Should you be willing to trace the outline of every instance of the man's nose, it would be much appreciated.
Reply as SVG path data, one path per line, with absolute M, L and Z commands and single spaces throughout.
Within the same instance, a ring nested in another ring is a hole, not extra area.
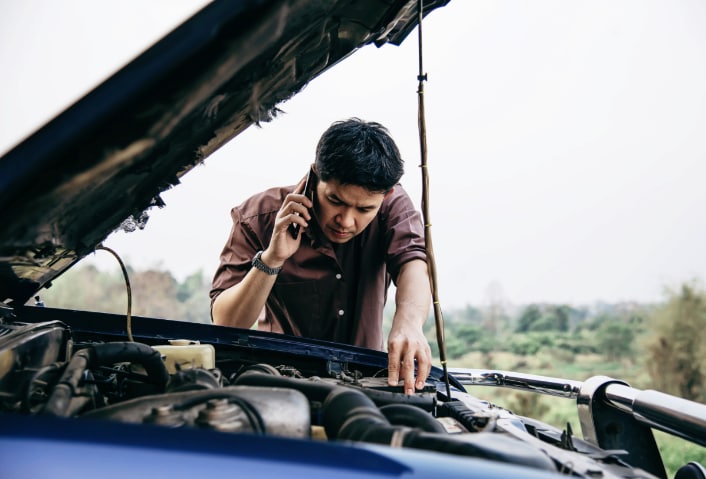
M 349 209 L 345 209 L 339 213 L 338 218 L 338 224 L 343 228 L 347 228 L 352 227 L 355 221 L 352 213 Z

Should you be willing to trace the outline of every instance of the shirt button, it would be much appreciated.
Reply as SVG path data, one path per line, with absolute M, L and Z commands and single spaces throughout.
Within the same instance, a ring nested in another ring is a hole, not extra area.
M 345 314 L 343 309 L 342 309 L 338 311 L 338 315 L 341 316 L 343 316 Z
M 339 272 L 335 277 L 340 280 L 342 277 L 342 276 Z

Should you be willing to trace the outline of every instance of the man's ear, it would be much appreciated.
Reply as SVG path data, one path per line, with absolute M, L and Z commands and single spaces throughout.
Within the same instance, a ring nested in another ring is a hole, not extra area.
M 391 188 L 391 189 L 384 194 L 384 199 L 386 198 L 393 193 L 394 189 L 394 187 Z

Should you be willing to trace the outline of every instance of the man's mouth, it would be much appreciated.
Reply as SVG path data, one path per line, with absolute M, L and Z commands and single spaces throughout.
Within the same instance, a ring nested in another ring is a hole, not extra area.
M 329 228 L 329 231 L 331 231 L 332 235 L 337 238 L 344 238 L 350 235 L 350 233 L 344 230 L 340 230 L 333 228 Z

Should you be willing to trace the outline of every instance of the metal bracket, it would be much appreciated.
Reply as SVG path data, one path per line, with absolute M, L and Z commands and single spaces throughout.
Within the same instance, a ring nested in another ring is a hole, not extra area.
M 612 384 L 629 385 L 625 382 L 602 376 L 595 376 L 582 383 L 577 399 L 578 415 L 584 439 L 600 448 L 608 450 L 625 450 L 628 454 L 622 458 L 632 466 L 641 468 L 659 477 L 666 478 L 666 471 L 652 431 L 650 427 L 637 421 L 634 416 L 611 405 L 606 398 L 606 388 Z

